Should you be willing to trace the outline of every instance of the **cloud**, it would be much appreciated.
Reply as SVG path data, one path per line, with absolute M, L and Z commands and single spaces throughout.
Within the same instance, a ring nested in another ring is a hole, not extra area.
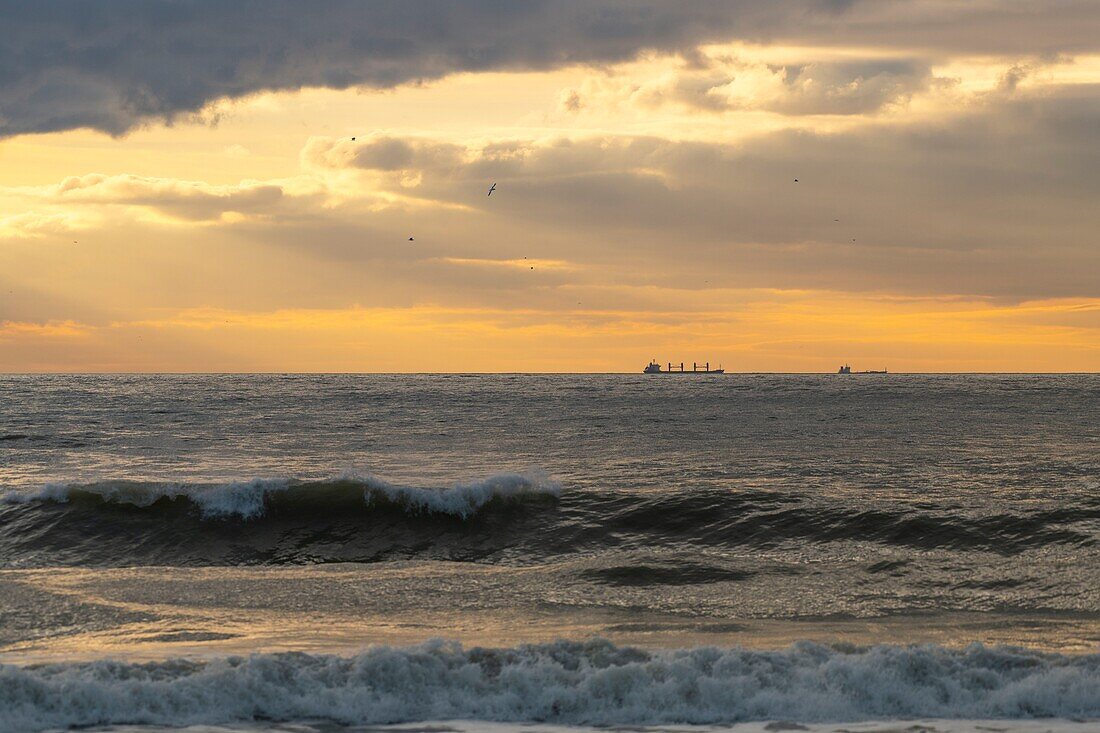
M 509 259 L 462 258 L 452 257 L 442 257 L 438 261 L 451 265 L 463 267 L 488 268 L 500 268 L 524 270 L 542 269 L 555 270 L 566 270 L 577 269 L 571 263 L 560 260 L 539 259 L 535 258 Z
M 373 185 L 388 187 L 402 196 L 459 208 L 447 229 L 450 243 L 464 242 L 462 210 L 493 218 L 494 224 L 478 223 L 472 234 L 485 240 L 494 231 L 536 231 L 555 242 L 555 259 L 619 264 L 622 277 L 681 283 L 704 270 L 725 284 L 935 293 L 962 293 L 1011 297 L 1098 296 L 1100 257 L 1095 238 L 1100 222 L 1093 202 L 1100 198 L 1100 151 L 1093 133 L 1100 125 L 1100 93 L 1084 85 L 1053 93 L 1000 98 L 933 124 L 887 124 L 832 134 L 787 131 L 759 136 L 734 146 L 643 137 L 504 141 L 465 150 L 421 140 L 378 140 L 364 143 L 360 152 L 337 140 L 313 139 L 307 158 L 316 165 L 377 173 L 379 151 L 401 151 L 399 176 L 371 178 Z M 499 182 L 491 200 L 483 193 L 487 181 Z
M 67 233 L 93 223 L 86 218 L 82 218 L 71 212 L 47 211 L 39 211 L 35 210 L 12 215 L 0 218 L 0 237 L 21 238 L 36 238 Z
M 370 135 L 353 141 L 346 138 L 337 139 L 321 137 L 311 137 L 302 150 L 301 159 L 306 166 L 332 169 L 351 168 L 389 173 L 425 169 L 440 170 L 461 165 L 466 151 L 459 145 L 412 138 L 404 139 L 383 135 Z
M 578 91 L 574 89 L 569 89 L 562 92 L 560 99 L 560 105 L 563 111 L 570 112 L 577 112 L 584 106 L 584 102 Z
M 784 68 L 784 82 L 790 92 L 766 104 L 766 108 L 790 114 L 859 114 L 873 112 L 888 104 L 906 100 L 914 94 L 927 88 L 932 78 L 930 67 L 925 63 L 903 60 L 890 60 L 877 62 L 817 63 Z
M 70 320 L 39 322 L 6 321 L 0 321 L 0 341 L 26 337 L 38 339 L 64 339 L 85 336 L 92 332 L 93 328 L 87 325 Z
M 436 79 L 458 72 L 540 70 L 578 64 L 608 64 L 632 59 L 645 50 L 695 57 L 700 44 L 732 40 L 932 50 L 968 54 L 1046 54 L 1083 52 L 1100 48 L 1100 8 L 1089 0 L 1062 0 L 1037 6 L 1005 0 L 976 3 L 936 0 L 786 0 L 766 3 L 753 0 L 698 0 L 689 4 L 649 0 L 416 0 L 366 3 L 338 0 L 314 3 L 250 0 L 122 0 L 106 3 L 61 0 L 44 3 L 3 3 L 0 13 L 0 136 L 88 127 L 117 135 L 150 120 L 172 121 L 198 112 L 211 102 L 268 91 L 318 87 L 343 88 L 358 86 L 381 88 Z M 882 76 L 866 78 L 856 98 L 874 98 L 895 82 Z
M 503 307 L 516 303 L 570 306 L 577 302 L 646 307 L 634 294 L 649 286 L 685 292 L 760 287 L 1009 299 L 1099 296 L 1097 247 L 1100 152 L 1094 132 L 1100 124 L 1098 87 L 1081 85 L 987 97 L 950 117 L 881 123 L 830 134 L 786 129 L 725 144 L 610 135 L 460 143 L 423 137 L 384 135 L 310 139 L 300 153 L 300 177 L 223 185 L 150 177 L 93 175 L 69 178 L 54 186 L 18 189 L 32 211 L 50 214 L 48 207 L 102 219 L 98 232 L 81 233 L 79 253 L 69 246 L 31 251 L 37 240 L 12 240 L 7 269 L 72 272 L 72 278 L 109 271 L 128 301 L 160 295 L 157 277 L 172 283 L 180 301 L 299 306 L 359 302 L 365 305 L 433 303 Z M 176 284 L 181 250 L 204 274 L 185 284 Z M 524 259 L 570 263 L 568 267 L 514 267 Z M 241 276 L 263 261 L 264 280 Z M 204 225 L 202 238 L 189 233 L 187 223 Z M 136 263 L 124 281 L 120 264 Z M 484 194 L 491 181 L 499 183 L 491 199 Z
M 606 63 L 630 59 L 644 48 L 678 53 L 741 28 L 754 32 L 783 22 L 785 16 L 832 8 L 830 3 L 800 0 L 780 11 L 752 2 L 699 1 L 689 10 L 655 0 L 610 0 L 511 2 L 446 0 L 367 4 L 342 0 L 307 5 L 289 0 L 243 0 L 234 3 L 130 0 L 98 4 L 62 0 L 55 3 L 3 4 L 0 21 L 5 30 L 0 47 L 0 135 L 90 127 L 117 135 L 148 119 L 167 119 L 198 111 L 209 102 L 269 90 L 286 90 L 309 86 L 343 88 L 356 85 L 384 88 L 464 71 L 542 69 L 577 63 Z
M 724 112 L 735 110 L 763 110 L 788 115 L 854 115 L 875 113 L 887 106 L 906 102 L 915 94 L 927 90 L 935 82 L 942 84 L 948 80 L 934 80 L 929 61 L 904 58 L 872 58 L 860 60 L 807 62 L 782 64 L 719 57 L 706 59 L 706 66 L 688 65 L 666 74 L 639 82 L 627 80 L 617 87 L 602 79 L 589 81 L 590 95 L 608 97 L 610 102 L 632 101 L 649 106 L 679 104 L 697 110 Z
M 6 189 L 23 195 L 34 194 L 43 201 L 58 205 L 70 204 L 143 207 L 176 219 L 193 222 L 222 220 L 229 214 L 256 217 L 270 217 L 288 213 L 288 200 L 299 199 L 292 206 L 299 204 L 301 199 L 320 199 L 321 191 L 320 183 L 312 180 L 284 181 L 246 181 L 233 185 L 214 185 L 203 182 L 122 174 L 118 175 L 89 174 L 66 178 L 60 184 L 50 187 Z M 59 215 L 53 215 L 46 221 L 55 221 Z

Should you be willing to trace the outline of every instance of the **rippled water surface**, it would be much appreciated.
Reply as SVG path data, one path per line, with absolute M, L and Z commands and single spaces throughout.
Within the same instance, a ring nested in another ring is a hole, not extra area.
M 368 644 L 411 645 L 436 637 L 500 647 L 496 663 L 457 649 L 447 658 L 479 670 L 440 680 L 435 695 L 478 679 L 505 698 L 520 693 L 497 680 L 500 659 L 525 680 L 531 653 L 561 674 L 619 659 L 582 683 L 601 686 L 626 674 L 649 698 L 668 673 L 666 662 L 615 645 L 591 658 L 515 645 L 599 637 L 649 650 L 678 650 L 705 644 L 779 650 L 802 638 L 826 644 L 930 643 L 926 657 L 809 647 L 782 651 L 799 684 L 856 711 L 851 719 L 950 714 L 977 718 L 1090 715 L 1086 701 L 1100 699 L 1100 632 L 1100 376 L 734 375 L 720 376 L 0 376 L 0 660 L 62 663 L 50 676 L 0 666 L 14 689 L 44 701 L 54 686 L 135 678 L 134 669 L 78 666 L 108 656 L 136 661 L 263 652 L 250 668 L 164 667 L 173 694 L 192 685 L 249 684 L 255 674 L 299 675 L 346 664 Z M 688 669 L 669 699 L 688 708 L 592 707 L 593 715 L 560 713 L 576 679 L 545 710 L 508 716 L 452 704 L 434 717 L 637 724 L 758 720 L 748 708 L 691 708 L 706 684 Z M 936 709 L 950 692 L 923 689 L 930 658 L 968 685 L 974 675 L 1007 689 L 1000 709 L 981 696 Z M 880 675 L 908 676 L 905 710 L 849 698 L 835 675 Z M 974 642 L 1019 644 L 1071 655 L 1029 662 L 975 652 L 962 663 L 948 651 Z M 82 708 L 60 722 L 165 722 L 128 697 L 120 717 L 97 718 Z M 717 673 L 706 656 L 690 658 L 721 685 L 737 685 L 751 657 L 729 656 Z M 356 712 L 354 695 L 339 725 L 411 719 Z M 251 719 L 240 710 L 224 718 L 179 713 L 178 724 Z M 1017 665 L 1052 665 L 1048 674 L 1016 680 Z M 430 663 L 406 648 L 385 664 Z M 303 703 L 282 717 L 312 720 L 316 705 Z M 286 660 L 283 651 L 320 655 Z M 275 686 L 276 703 L 291 688 Z

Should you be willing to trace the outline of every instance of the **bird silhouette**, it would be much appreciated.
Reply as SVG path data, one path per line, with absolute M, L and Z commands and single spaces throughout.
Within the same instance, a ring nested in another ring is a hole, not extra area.
M 487 196 L 491 196 L 492 192 L 496 189 L 496 183 L 494 182 L 488 191 Z
M 414 238 L 409 236 L 408 241 L 414 241 Z

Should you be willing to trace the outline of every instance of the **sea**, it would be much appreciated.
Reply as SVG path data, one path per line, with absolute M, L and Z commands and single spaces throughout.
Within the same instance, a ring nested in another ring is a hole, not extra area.
M 0 375 L 0 733 L 73 729 L 101 731 L 402 731 L 413 733 L 612 730 L 617 731 L 1023 732 L 1100 730 L 1100 375 L 730 375 Z

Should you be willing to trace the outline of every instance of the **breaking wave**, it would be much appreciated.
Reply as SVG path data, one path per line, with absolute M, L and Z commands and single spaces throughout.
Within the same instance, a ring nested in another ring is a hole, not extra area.
M 350 658 L 297 653 L 263 654 L 206 661 L 173 660 L 154 663 L 98 662 L 54 664 L 32 667 L 0 666 L 0 730 L 4 733 L 60 727 L 133 724 L 192 725 L 255 721 L 325 720 L 349 726 L 449 719 L 601 725 L 710 724 L 774 719 L 847 722 L 888 718 L 1087 718 L 1100 716 L 1100 654 L 1068 656 L 975 645 L 957 651 L 934 646 L 829 647 L 803 642 L 781 651 L 708 648 L 649 652 L 596 640 L 491 649 L 466 649 L 455 643 L 438 641 L 411 648 L 376 647 Z
M 367 506 L 383 504 L 401 508 L 411 513 L 435 513 L 469 517 L 490 503 L 517 500 L 534 496 L 557 496 L 561 490 L 558 484 L 542 474 L 503 474 L 479 481 L 443 489 L 422 488 L 397 485 L 372 477 L 349 474 L 334 479 L 315 482 L 300 482 L 287 479 L 259 479 L 215 485 L 197 485 L 117 481 L 86 484 L 55 483 L 47 485 L 36 493 L 9 493 L 2 498 L 5 504 L 23 504 L 39 502 L 130 505 L 139 508 L 176 504 L 191 505 L 206 519 L 236 518 L 250 520 L 281 511 L 303 508 L 303 503 L 319 507 L 347 508 L 356 504 Z
M 1009 556 L 1052 545 L 1092 548 L 1100 543 L 1100 499 L 1064 508 L 1035 507 L 995 514 L 969 512 L 957 506 L 862 505 L 786 492 L 678 489 L 645 493 L 589 489 L 563 493 L 558 483 L 541 473 L 507 474 L 445 488 L 402 486 L 371 477 L 348 475 L 321 481 L 262 479 L 218 485 L 159 484 L 128 481 L 51 484 L 34 493 L 7 493 L 0 500 L 0 564 L 8 567 L 168 565 L 175 566 L 371 562 L 407 559 L 526 562 L 593 552 L 662 548 L 696 554 L 700 548 L 748 547 L 763 550 L 807 543 L 857 542 L 909 549 L 977 550 Z M 616 585 L 704 582 L 707 578 L 655 568 L 631 568 L 592 579 Z

